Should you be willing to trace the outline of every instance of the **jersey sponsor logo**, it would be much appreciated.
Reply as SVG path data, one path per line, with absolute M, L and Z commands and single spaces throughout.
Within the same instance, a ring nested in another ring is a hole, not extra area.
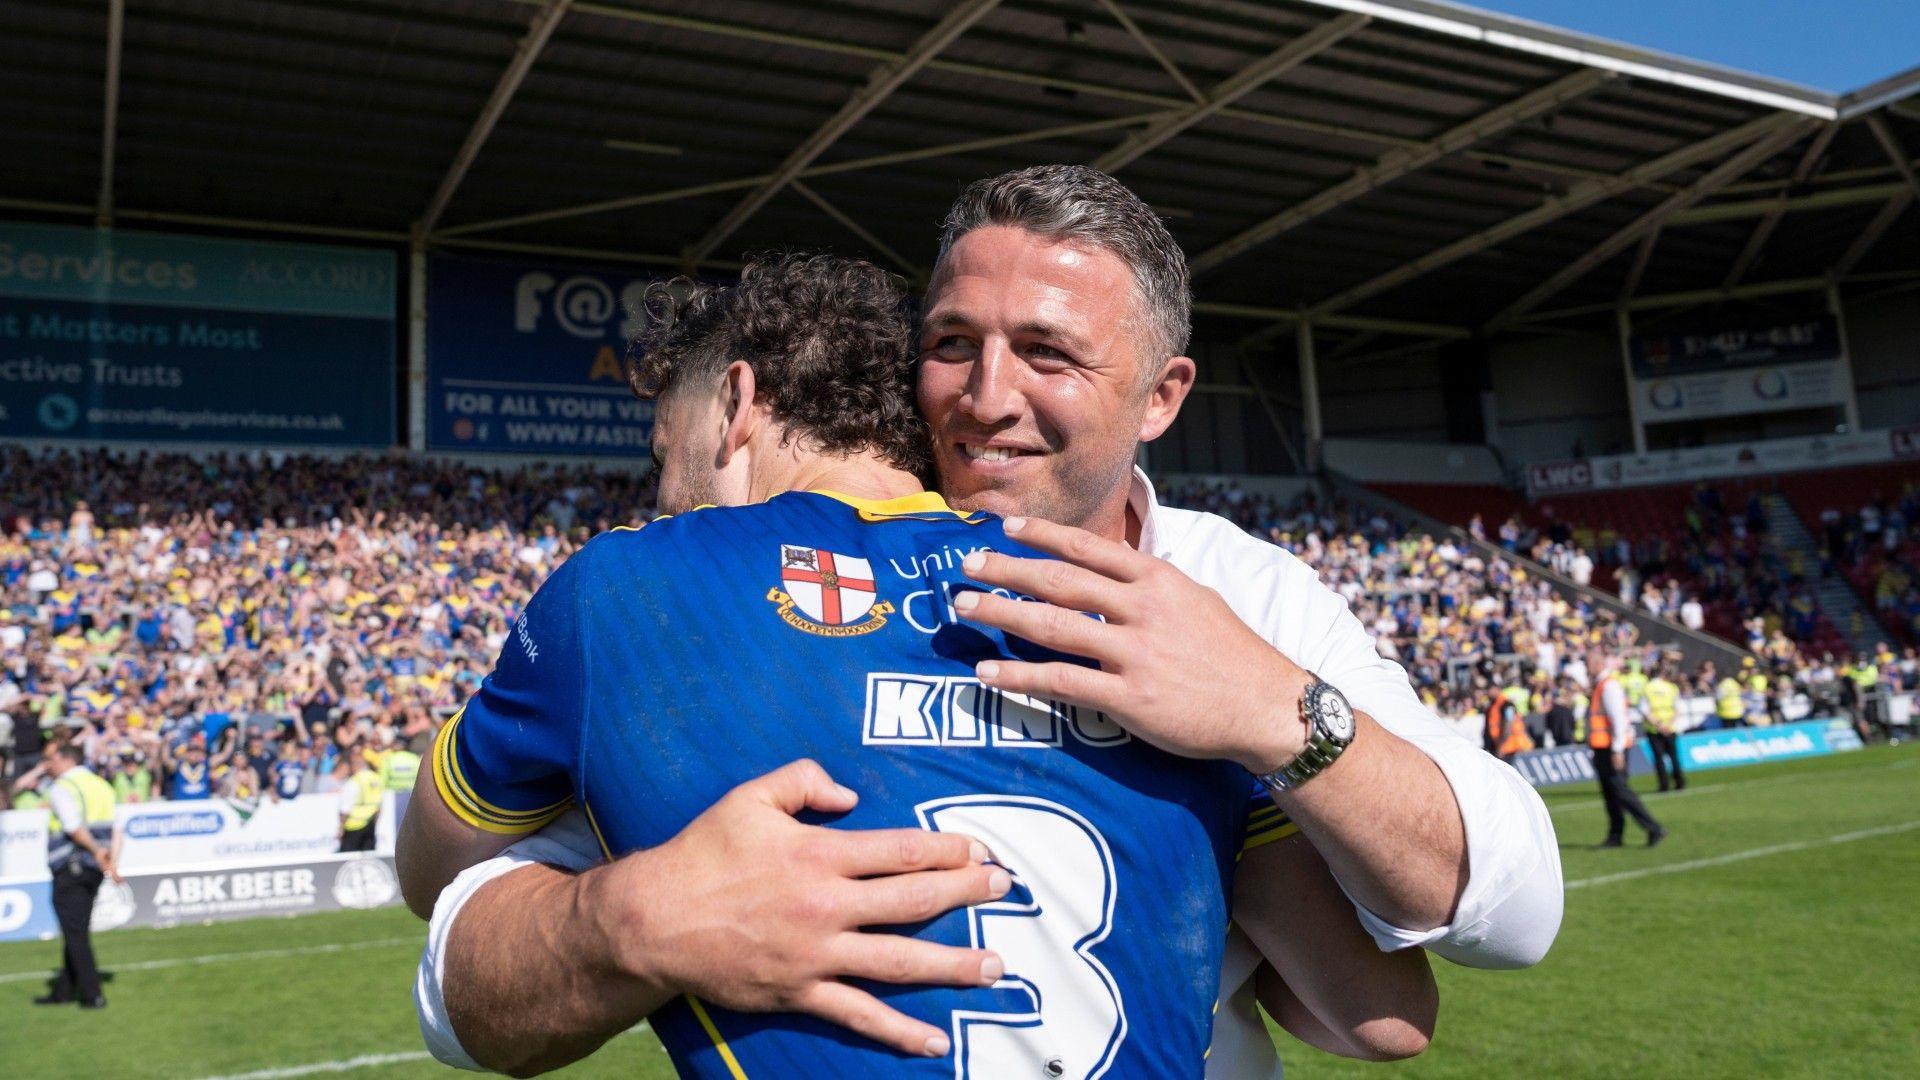
M 868 674 L 862 744 L 894 746 L 1038 748 L 1062 746 L 1068 735 L 1090 746 L 1113 746 L 1128 742 L 1131 736 L 1103 712 L 987 687 L 972 677 L 878 672 Z
M 791 627 L 820 636 L 843 637 L 862 635 L 880 629 L 895 610 L 890 603 L 878 599 L 877 585 L 869 561 L 810 547 L 781 545 L 781 585 L 770 589 L 766 599 L 776 605 L 779 617 Z

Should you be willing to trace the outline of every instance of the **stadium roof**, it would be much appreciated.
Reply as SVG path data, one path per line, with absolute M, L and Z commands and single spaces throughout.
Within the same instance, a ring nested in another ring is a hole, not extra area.
M 1642 305 L 1920 272 L 1919 68 L 1843 97 L 1462 7 L 1423 0 L 849 0 L 838 2 L 603 0 L 98 0 L 14 0 L 0 44 L 0 209 L 130 224 L 248 228 L 387 242 L 641 258 L 668 266 L 715 265 L 756 247 L 822 245 L 925 271 L 938 218 L 964 181 L 1038 161 L 1090 162 L 1116 172 L 1163 213 L 1193 259 L 1201 312 L 1238 333 L 1308 315 L 1331 331 L 1446 336 L 1607 312 L 1628 296 Z

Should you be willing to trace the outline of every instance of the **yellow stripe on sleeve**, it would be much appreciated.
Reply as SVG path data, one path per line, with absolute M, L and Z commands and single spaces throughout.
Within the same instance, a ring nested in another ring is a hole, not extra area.
M 1241 849 L 1242 853 L 1258 848 L 1296 834 L 1301 830 L 1297 824 L 1283 818 L 1278 822 L 1266 828 L 1250 828 Z
M 511 811 L 493 805 L 474 791 L 460 770 L 455 749 L 458 726 L 465 713 L 463 708 L 443 728 L 436 739 L 432 757 L 432 768 L 436 786 L 445 804 L 464 822 L 482 830 L 499 835 L 521 835 L 536 831 L 562 814 L 572 800 L 563 799 L 552 806 L 525 811 Z

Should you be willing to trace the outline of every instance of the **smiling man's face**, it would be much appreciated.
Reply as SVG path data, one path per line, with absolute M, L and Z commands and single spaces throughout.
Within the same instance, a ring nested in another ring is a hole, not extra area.
M 1171 422 L 1193 379 L 1191 360 L 1152 356 L 1138 288 L 1126 262 L 1111 252 L 1076 243 L 1055 241 L 1015 227 L 995 225 L 972 230 L 955 241 L 932 281 L 920 341 L 918 405 L 929 424 L 942 493 L 958 508 L 1038 516 L 1116 537 L 1124 534 L 1127 486 L 1137 445 L 1159 436 Z

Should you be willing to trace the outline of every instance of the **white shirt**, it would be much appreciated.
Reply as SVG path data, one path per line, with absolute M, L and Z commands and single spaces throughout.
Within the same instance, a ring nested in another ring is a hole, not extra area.
M 1170 562 L 1196 581 L 1219 591 L 1236 615 L 1285 656 L 1342 691 L 1354 708 L 1433 758 L 1455 793 L 1467 838 L 1469 879 L 1451 924 L 1428 930 L 1398 928 L 1356 903 L 1358 919 L 1385 952 L 1419 945 L 1462 965 L 1486 968 L 1528 967 L 1544 956 L 1561 923 L 1563 892 L 1557 838 L 1543 801 L 1520 774 L 1448 728 L 1419 701 L 1402 667 L 1379 655 L 1370 636 L 1339 595 L 1320 582 L 1312 569 L 1287 551 L 1252 536 L 1218 515 L 1159 506 L 1145 473 L 1135 470 L 1129 505 L 1142 524 L 1140 549 Z M 416 1003 L 427 1046 L 445 1064 L 477 1068 L 460 1047 L 445 1014 L 442 992 L 444 942 L 462 904 L 487 881 L 535 860 L 580 870 L 600 861 L 593 838 L 558 822 L 494 859 L 464 872 L 439 896 L 416 983 Z M 1211 1078 L 1277 1076 L 1280 1065 L 1262 1028 L 1259 1039 L 1234 1031 L 1224 1038 L 1219 1024 L 1259 1023 L 1242 1008 L 1222 1008 L 1207 1071 Z M 1240 972 L 1240 981 L 1222 985 L 1222 999 L 1245 1001 L 1244 984 L 1258 963 L 1244 937 L 1231 937 L 1221 975 Z
M 1624 753 L 1632 746 L 1636 732 L 1633 714 L 1629 707 L 1626 692 L 1618 677 L 1608 681 L 1599 704 L 1610 723 L 1613 752 Z

